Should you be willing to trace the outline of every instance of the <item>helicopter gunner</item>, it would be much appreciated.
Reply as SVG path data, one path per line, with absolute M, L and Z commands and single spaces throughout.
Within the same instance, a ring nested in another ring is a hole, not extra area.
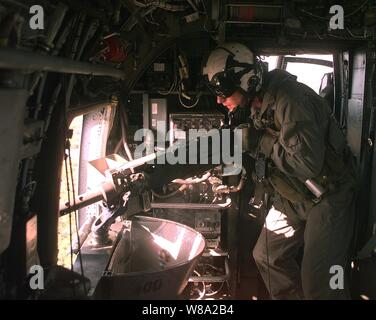
M 245 150 L 255 159 L 255 179 L 257 194 L 263 194 L 260 199 L 255 198 L 255 203 L 260 204 L 268 211 L 263 228 L 253 251 L 253 257 L 272 298 L 277 299 L 350 299 L 346 278 L 344 288 L 339 290 L 331 287 L 332 267 L 339 266 L 346 271 L 348 265 L 354 220 L 353 206 L 355 182 L 351 155 L 344 137 L 336 122 L 326 101 L 307 86 L 296 81 L 296 77 L 283 70 L 266 71 L 261 62 L 245 45 L 238 43 L 224 43 L 211 52 L 202 73 L 207 77 L 209 89 L 217 96 L 217 102 L 224 105 L 230 112 L 240 107 L 250 111 L 247 127 L 249 139 Z M 298 261 L 297 254 L 302 247 L 304 252 L 302 261 Z M 266 201 L 265 195 L 269 196 L 270 201 Z

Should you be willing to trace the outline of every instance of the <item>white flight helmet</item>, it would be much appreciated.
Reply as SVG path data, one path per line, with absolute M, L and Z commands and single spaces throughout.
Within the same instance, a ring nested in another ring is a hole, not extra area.
M 231 96 L 237 89 L 249 95 L 254 95 L 261 89 L 263 70 L 261 63 L 247 47 L 240 43 L 226 43 L 221 45 L 220 45 L 210 53 L 206 65 L 203 69 L 203 75 L 207 76 L 208 86 L 211 91 L 216 95 L 225 98 Z

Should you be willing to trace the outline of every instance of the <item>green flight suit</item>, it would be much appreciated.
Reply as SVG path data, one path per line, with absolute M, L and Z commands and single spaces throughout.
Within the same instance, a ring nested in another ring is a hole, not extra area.
M 267 74 L 261 109 L 252 109 L 252 115 L 255 128 L 252 143 L 249 147 L 250 154 L 256 158 L 263 156 L 270 160 L 268 181 L 271 191 L 272 205 L 253 253 L 256 264 L 273 299 L 349 299 L 348 285 L 345 276 L 343 290 L 341 275 L 338 268 L 343 268 L 346 274 L 353 230 L 354 212 L 353 208 L 355 188 L 354 171 L 346 141 L 335 121 L 331 116 L 331 111 L 325 100 L 304 84 L 297 82 L 295 77 L 283 70 L 275 70 Z M 314 179 L 324 185 L 327 191 L 319 200 L 303 184 L 308 179 Z M 304 245 L 304 253 L 301 265 L 296 260 L 297 252 Z

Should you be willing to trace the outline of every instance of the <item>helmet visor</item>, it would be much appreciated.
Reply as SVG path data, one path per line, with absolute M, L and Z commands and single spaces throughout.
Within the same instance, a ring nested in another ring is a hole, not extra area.
M 230 97 L 236 90 L 236 86 L 232 80 L 227 76 L 225 72 L 221 72 L 214 75 L 210 82 L 207 83 L 208 87 L 213 94 L 220 97 L 225 98 Z
M 216 95 L 225 98 L 229 97 L 240 87 L 241 79 L 244 75 L 254 69 L 254 64 L 241 63 L 233 62 L 233 67 L 229 68 L 225 71 L 223 71 L 216 73 L 208 84 L 209 89 Z M 241 71 L 235 72 L 235 67 L 240 67 L 244 68 Z

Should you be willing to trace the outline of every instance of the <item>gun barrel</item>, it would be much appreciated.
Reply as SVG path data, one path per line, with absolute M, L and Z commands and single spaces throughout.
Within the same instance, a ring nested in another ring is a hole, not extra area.
M 85 207 L 97 202 L 104 200 L 104 196 L 103 195 L 102 190 L 99 189 L 94 191 L 89 191 L 83 194 L 77 196 L 74 201 L 64 203 L 64 204 L 60 205 L 60 215 L 64 215 L 66 214 Z

